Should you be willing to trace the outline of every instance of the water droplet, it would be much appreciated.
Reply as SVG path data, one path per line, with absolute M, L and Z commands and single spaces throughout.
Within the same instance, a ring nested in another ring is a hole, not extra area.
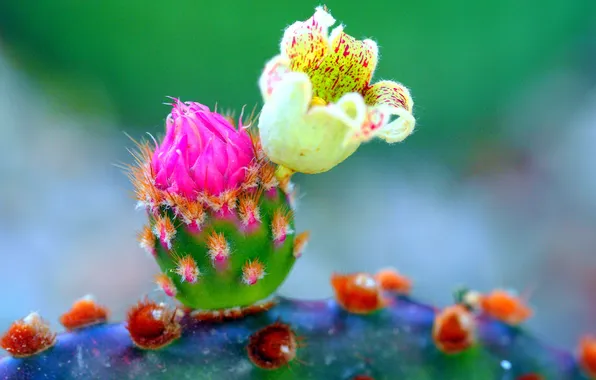
M 502 360 L 500 364 L 503 369 L 506 370 L 510 370 L 512 366 L 510 362 L 506 360 Z

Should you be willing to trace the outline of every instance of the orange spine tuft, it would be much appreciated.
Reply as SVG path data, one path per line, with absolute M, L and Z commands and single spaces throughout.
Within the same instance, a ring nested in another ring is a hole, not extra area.
M 242 269 L 242 282 L 247 285 L 252 285 L 256 284 L 258 280 L 262 279 L 266 274 L 264 264 L 261 263 L 257 257 L 256 259 L 247 261 L 244 265 Z
M 279 185 L 279 181 L 277 179 L 275 174 L 276 170 L 275 166 L 269 162 L 264 162 L 260 169 L 259 175 L 262 186 L 265 191 L 268 191 L 275 188 Z
M 580 366 L 583 370 L 589 377 L 596 378 L 596 337 L 592 336 L 584 336 L 581 340 L 578 349 L 577 356 L 578 362 Z
M 260 211 L 258 205 L 258 201 L 261 195 L 261 191 L 256 191 L 251 194 L 243 194 L 239 197 L 238 208 L 238 214 L 242 224 L 244 228 L 259 224 L 261 220 Z
M 178 259 L 176 269 L 173 271 L 181 277 L 181 281 L 185 281 L 189 283 L 196 283 L 200 275 L 200 271 L 195 261 L 191 255 L 187 255 L 183 257 Z
M 238 199 L 238 195 L 241 189 L 239 188 L 227 190 L 216 196 L 209 194 L 202 194 L 198 197 L 199 201 L 202 201 L 208 205 L 213 211 L 218 212 L 228 212 L 236 208 L 236 204 Z
M 199 230 L 205 221 L 206 215 L 203 205 L 200 201 L 190 200 L 180 195 L 174 194 L 169 194 L 169 204 L 175 211 L 185 224 L 193 227 L 197 230 Z
M 261 166 L 260 162 L 255 159 L 251 165 L 246 168 L 246 174 L 245 179 L 241 186 L 241 188 L 243 191 L 255 189 L 259 186 L 259 175 Z
M 511 325 L 517 325 L 523 322 L 527 319 L 532 316 L 532 310 L 519 298 L 506 291 L 498 289 L 487 295 L 480 295 L 479 304 L 482 311 L 488 315 Z
M 162 273 L 157 275 L 155 281 L 158 286 L 167 296 L 171 297 L 175 297 L 177 291 L 171 279 L 165 274 Z
M 274 213 L 272 219 L 271 225 L 273 240 L 276 245 L 280 245 L 283 244 L 287 236 L 293 232 L 290 227 L 290 219 L 292 215 L 291 211 L 285 208 L 278 208 Z
M 475 341 L 475 322 L 474 317 L 470 311 L 461 305 L 455 305 L 449 307 L 438 313 L 435 317 L 432 334 L 434 342 L 438 349 L 447 354 L 453 354 L 461 352 L 473 345 Z
M 296 358 L 298 345 L 296 335 L 288 325 L 277 322 L 263 328 L 250 336 L 247 348 L 249 358 L 255 365 L 262 369 L 271 370 L 287 365 Z
M 299 234 L 295 237 L 294 242 L 293 254 L 295 258 L 297 258 L 301 257 L 310 237 L 310 232 L 308 231 L 304 231 Z
M 169 217 L 165 216 L 158 216 L 155 221 L 153 231 L 155 235 L 160 241 L 163 246 L 169 250 L 172 248 L 172 241 L 176 234 L 176 229 L 172 221 Z
M 105 307 L 97 304 L 91 296 L 87 296 L 74 303 L 71 309 L 60 317 L 60 323 L 68 330 L 80 329 L 89 326 L 104 323 L 107 321 L 109 313 Z
M 226 262 L 230 254 L 230 250 L 229 245 L 224 236 L 223 233 L 217 233 L 216 231 L 212 231 L 207 238 L 207 247 L 209 248 L 208 253 L 211 259 L 214 264 L 221 264 Z
M 163 304 L 158 304 L 152 301 L 144 300 L 139 302 L 129 310 L 127 317 L 127 328 L 135 345 L 143 349 L 157 349 L 166 346 L 181 336 L 181 327 L 178 322 L 179 316 L 177 310 L 169 308 Z
M 36 313 L 31 313 L 25 319 L 14 322 L 0 339 L 0 346 L 4 349 L 12 356 L 18 358 L 30 357 L 43 351 L 53 346 L 56 339 L 56 334 L 51 331 L 49 325 Z
M 335 293 L 336 300 L 340 306 L 350 313 L 361 314 L 368 314 L 376 311 L 382 308 L 386 305 L 386 301 L 382 296 L 382 292 L 374 277 L 366 273 L 355 273 L 346 275 L 337 274 L 333 274 L 331 278 L 331 283 Z
M 148 142 L 141 143 L 133 140 L 137 148 L 136 151 L 131 151 L 135 161 L 135 165 L 128 165 L 127 169 L 129 178 L 131 181 L 135 190 L 135 198 L 137 199 L 139 206 L 147 208 L 154 212 L 165 200 L 163 192 L 156 188 L 154 184 L 154 175 L 150 163 L 152 154 L 152 150 Z
M 411 290 L 412 285 L 410 280 L 406 277 L 402 275 L 393 268 L 389 268 L 378 271 L 375 277 L 380 286 L 384 291 L 388 291 L 403 294 L 409 294 Z
M 155 244 L 156 246 L 156 238 L 154 233 L 149 226 L 145 225 L 138 236 L 138 240 L 140 247 L 144 249 L 148 253 L 154 257 L 156 253 Z

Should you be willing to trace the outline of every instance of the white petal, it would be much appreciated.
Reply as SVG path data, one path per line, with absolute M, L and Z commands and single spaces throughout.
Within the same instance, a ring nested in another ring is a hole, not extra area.
M 406 138 L 413 133 L 415 126 L 415 119 L 412 113 L 403 108 L 399 108 L 382 105 L 378 105 L 384 115 L 385 114 L 388 119 L 398 116 L 399 117 L 386 124 L 373 133 L 373 135 L 382 139 L 389 143 L 394 143 L 403 141 Z
M 259 86 L 262 96 L 265 101 L 268 99 L 276 85 L 281 80 L 282 76 L 291 72 L 289 59 L 280 55 L 278 55 L 268 61 L 259 79 Z
M 354 93 L 346 94 L 336 103 L 332 103 L 325 106 L 310 106 L 312 98 L 312 84 L 306 74 L 294 72 L 283 75 L 282 80 L 278 82 L 262 110 L 259 119 L 259 128 L 262 146 L 268 157 L 274 162 L 296 171 L 311 174 L 324 172 L 332 168 L 350 156 L 359 147 L 359 142 L 345 142 L 347 137 L 365 121 L 367 108 L 361 95 Z

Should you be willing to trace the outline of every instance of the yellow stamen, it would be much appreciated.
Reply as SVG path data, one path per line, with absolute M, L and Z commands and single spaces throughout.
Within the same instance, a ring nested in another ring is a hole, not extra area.
M 287 186 L 292 176 L 295 172 L 295 171 L 282 165 L 278 165 L 275 172 L 275 175 L 281 187 L 283 188 Z
M 310 104 L 311 107 L 316 106 L 323 106 L 327 105 L 327 102 L 323 99 L 319 97 L 315 96 L 313 96 L 313 97 Z

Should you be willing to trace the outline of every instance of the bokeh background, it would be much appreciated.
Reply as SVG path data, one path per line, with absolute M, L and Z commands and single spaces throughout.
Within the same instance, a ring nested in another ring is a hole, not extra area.
M 369 143 L 330 173 L 295 178 L 302 195 L 297 216 L 298 229 L 313 232 L 309 248 L 282 289 L 283 295 L 316 298 L 332 295 L 328 280 L 332 271 L 374 271 L 384 266 L 394 266 L 415 280 L 415 296 L 439 306 L 449 304 L 453 288 L 462 284 L 483 291 L 498 287 L 511 288 L 528 295 L 536 314 L 527 328 L 548 342 L 570 349 L 583 332 L 596 332 L 596 4 L 593 0 L 381 1 L 356 2 L 331 0 L 326 5 L 355 38 L 372 37 L 380 43 L 381 60 L 374 78 L 399 80 L 412 89 L 419 130 L 402 144 Z M 256 82 L 266 60 L 276 54 L 284 26 L 309 17 L 318 3 L 258 1 L 21 0 L 0 2 L 0 327 L 35 310 L 54 323 L 76 298 L 91 293 L 112 309 L 116 319 L 123 317 L 126 307 L 144 294 L 159 298 L 152 280 L 158 266 L 138 248 L 135 237 L 144 222 L 143 212 L 135 211 L 130 185 L 117 164 L 132 161 L 125 148 L 133 147 L 125 133 L 141 139 L 145 132 L 160 135 L 168 108 L 162 104 L 168 95 L 231 109 L 260 103 Z

